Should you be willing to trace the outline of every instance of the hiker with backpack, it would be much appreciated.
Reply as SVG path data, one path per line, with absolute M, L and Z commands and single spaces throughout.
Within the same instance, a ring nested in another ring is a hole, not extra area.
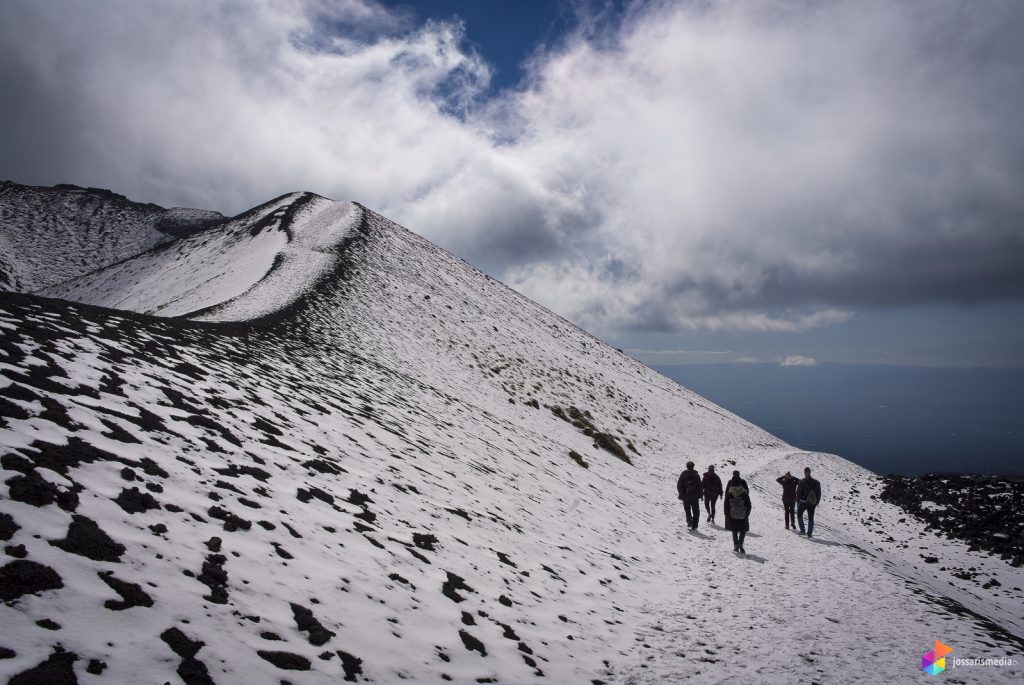
M 794 478 L 788 470 L 784 476 L 777 478 L 777 482 L 783 487 L 782 498 L 784 509 L 785 528 L 788 530 L 797 528 L 795 510 L 796 498 L 796 492 L 799 481 L 795 476 Z
M 706 511 L 708 515 L 707 522 L 714 523 L 715 515 L 715 506 L 718 498 L 723 494 L 722 483 L 720 477 L 715 473 L 714 466 L 710 464 L 707 471 L 703 476 L 702 481 L 702 493 Z
M 677 482 L 677 488 L 679 499 L 683 501 L 686 513 L 687 527 L 696 531 L 699 518 L 699 505 L 702 489 L 700 476 L 694 468 L 694 463 L 691 461 L 686 463 L 686 469 L 681 473 Z
M 813 534 L 814 522 L 814 514 L 816 507 L 821 502 L 821 485 L 817 480 L 811 477 L 811 470 L 808 466 L 804 471 L 804 478 L 800 480 L 796 490 L 797 503 L 797 518 L 799 525 L 799 534 L 811 538 Z M 804 517 L 805 510 L 808 516 L 808 523 L 805 534 Z
M 745 555 L 744 542 L 746 533 L 749 529 L 749 515 L 752 507 L 746 482 L 741 478 L 737 469 L 726 486 L 723 502 L 723 510 L 725 518 L 725 528 L 732 531 L 734 546 L 734 551 Z

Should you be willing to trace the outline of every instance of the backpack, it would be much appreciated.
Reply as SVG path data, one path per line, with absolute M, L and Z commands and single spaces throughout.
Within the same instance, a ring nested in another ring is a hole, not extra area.
M 810 506 L 815 506 L 818 502 L 818 496 L 816 491 L 812 489 L 808 494 L 805 501 Z
M 699 498 L 701 491 L 701 485 L 699 476 L 690 476 L 684 479 L 684 495 L 686 498 L 691 500 Z
M 729 518 L 741 520 L 747 517 L 746 505 L 741 497 L 732 496 L 729 501 Z

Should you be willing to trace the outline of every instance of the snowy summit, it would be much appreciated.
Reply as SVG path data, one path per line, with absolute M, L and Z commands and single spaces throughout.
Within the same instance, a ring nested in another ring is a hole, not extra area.
M 430 243 L 358 204 L 293 192 L 230 219 L 211 212 L 143 206 L 109 192 L 72 187 L 34 188 L 0 185 L 0 435 L 0 675 L 9 683 L 444 683 L 906 682 L 924 677 L 921 658 L 941 641 L 951 682 L 1020 682 L 1024 677 L 1024 570 L 954 539 L 946 539 L 877 497 L 883 485 L 875 475 L 834 455 L 802 452 L 647 368 Z M 687 461 L 747 480 L 751 506 L 745 554 L 735 554 L 721 515 L 688 531 L 675 484 Z M 823 487 L 813 539 L 784 529 L 778 477 L 808 467 Z M 1007 665 L 954 665 L 954 659 L 1008 659 Z

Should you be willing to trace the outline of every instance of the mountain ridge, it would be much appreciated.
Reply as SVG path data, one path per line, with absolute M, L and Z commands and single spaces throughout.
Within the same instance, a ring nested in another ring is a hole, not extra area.
M 133 256 L 157 246 L 200 231 L 223 220 L 223 216 L 216 212 L 178 208 L 166 209 L 151 203 L 138 203 L 109 190 L 64 184 L 51 187 L 21 185 L 10 181 L 0 182 L 0 289 L 31 292 L 46 288 Z

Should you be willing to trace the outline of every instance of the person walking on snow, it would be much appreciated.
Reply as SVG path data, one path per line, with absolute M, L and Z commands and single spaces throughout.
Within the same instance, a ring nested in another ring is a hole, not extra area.
M 746 533 L 749 529 L 749 517 L 752 507 L 746 482 L 740 476 L 739 471 L 734 471 L 733 476 L 726 486 L 723 502 L 723 510 L 725 518 L 725 528 L 732 531 L 734 546 L 734 551 L 745 555 L 745 550 L 743 545 Z
M 702 481 L 702 492 L 706 511 L 708 515 L 707 520 L 709 523 L 713 523 L 715 518 L 715 508 L 717 500 L 723 493 L 722 483 L 720 478 L 716 473 L 712 464 L 703 476 Z
M 811 477 L 811 470 L 808 466 L 804 471 L 804 478 L 800 480 L 796 490 L 797 506 L 797 518 L 800 530 L 798 534 L 805 535 L 805 529 L 803 516 L 806 510 L 808 517 L 808 522 L 806 530 L 806 537 L 811 538 L 813 534 L 814 522 L 814 512 L 821 499 L 821 485 L 817 480 Z
M 784 476 L 777 478 L 777 482 L 783 487 L 782 500 L 784 508 L 785 528 L 788 529 L 797 527 L 795 513 L 796 491 L 799 480 L 791 475 L 788 470 Z
M 677 488 L 679 499 L 683 501 L 686 514 L 687 525 L 692 531 L 697 529 L 699 518 L 699 504 L 701 497 L 701 478 L 694 468 L 694 463 L 691 461 L 686 463 L 686 469 L 681 473 L 677 482 Z

